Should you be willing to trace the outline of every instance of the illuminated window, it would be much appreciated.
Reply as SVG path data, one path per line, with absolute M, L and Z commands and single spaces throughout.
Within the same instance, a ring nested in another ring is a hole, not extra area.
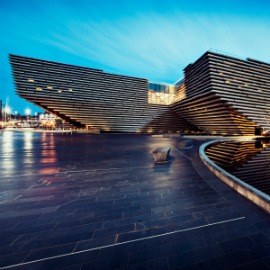
M 34 79 L 28 79 L 29 82 L 34 82 Z
M 226 80 L 226 83 L 230 83 L 230 81 L 228 80 Z
M 40 87 L 36 88 L 36 90 L 42 90 L 42 88 L 38 88 Z
M 222 71 L 221 73 L 220 71 L 219 74 L 223 75 Z
M 53 87 L 49 86 L 47 86 L 47 89 L 53 89 Z
M 74 90 L 70 88 L 70 89 L 67 90 L 72 91 Z
M 260 92 L 262 92 L 262 90 L 260 89 L 257 90 Z
M 59 90 L 58 89 L 58 93 L 61 93 L 63 91 Z

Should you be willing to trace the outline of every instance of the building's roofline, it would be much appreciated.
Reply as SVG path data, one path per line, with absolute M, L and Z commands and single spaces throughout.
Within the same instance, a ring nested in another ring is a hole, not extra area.
M 247 61 L 251 61 L 264 64 L 270 65 L 270 62 L 266 61 L 256 60 L 258 59 L 249 58 L 237 55 L 232 54 L 227 52 L 215 49 L 210 48 L 207 52 L 216 53 L 214 54 L 222 55 L 232 58 L 239 60 Z
M 270 62 L 264 62 L 260 60 L 256 60 L 251 58 L 246 58 L 238 56 L 228 53 L 227 53 L 223 51 L 213 49 L 209 49 L 194 62 L 187 65 L 183 70 L 185 71 L 189 69 L 192 65 L 199 62 L 203 58 L 209 54 L 212 54 L 224 56 L 229 58 L 246 62 L 255 62 L 255 63 L 269 66 L 270 64 Z
M 112 71 L 108 70 L 106 70 L 94 68 L 87 66 L 77 65 L 65 63 L 55 61 L 47 60 L 44 59 L 31 57 L 14 54 L 9 53 L 8 55 L 10 61 L 12 57 L 16 58 L 21 58 L 30 59 L 36 61 L 43 61 L 48 63 L 49 62 L 55 64 L 65 65 L 74 67 L 75 68 L 83 68 L 95 70 L 95 71 L 109 74 L 118 75 L 133 78 L 145 80 L 149 81 L 148 80 L 148 79 L 132 75 L 129 75 Z

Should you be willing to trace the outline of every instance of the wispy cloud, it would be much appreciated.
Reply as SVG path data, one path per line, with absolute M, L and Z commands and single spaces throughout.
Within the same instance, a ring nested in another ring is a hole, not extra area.
M 269 52 L 266 49 L 265 45 L 270 43 L 270 32 L 268 27 L 259 22 L 255 23 L 235 17 L 197 16 L 189 16 L 180 13 L 168 18 L 158 14 L 153 13 L 148 15 L 140 15 L 130 18 L 125 18 L 112 24 L 108 21 L 98 24 L 92 21 L 86 22 L 82 22 L 78 21 L 69 26 L 68 35 L 66 31 L 54 33 L 47 40 L 48 44 L 55 46 L 62 50 L 88 60 L 98 62 L 106 67 L 110 67 L 115 70 L 124 71 L 146 76 L 158 80 L 173 80 L 180 76 L 181 71 L 189 62 L 194 60 L 207 49 L 214 48 L 236 54 L 249 56 L 265 60 L 266 57 L 270 58 Z

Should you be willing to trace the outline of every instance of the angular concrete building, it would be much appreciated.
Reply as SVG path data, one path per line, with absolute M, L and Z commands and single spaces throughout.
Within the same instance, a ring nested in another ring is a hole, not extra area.
M 184 69 L 185 75 L 185 98 L 174 103 L 170 106 L 176 113 L 207 133 L 212 134 L 243 135 L 254 135 L 256 131 L 258 135 L 263 131 L 270 131 L 270 64 L 250 59 L 243 60 L 232 57 L 211 52 L 207 52 L 195 62 L 189 65 Z
M 17 94 L 21 97 L 60 117 L 74 126 L 100 130 L 102 132 L 202 132 L 212 134 L 237 135 L 253 135 L 262 131 L 270 131 L 270 64 L 250 59 L 242 60 L 208 51 L 194 63 L 187 66 L 184 70 L 186 76 L 173 85 L 151 83 L 146 79 L 107 73 L 101 70 L 13 55 L 9 55 Z

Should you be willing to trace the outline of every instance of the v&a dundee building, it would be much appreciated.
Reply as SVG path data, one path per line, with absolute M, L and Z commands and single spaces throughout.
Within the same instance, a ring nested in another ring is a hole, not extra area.
M 99 130 L 103 132 L 201 132 L 208 134 L 237 135 L 258 135 L 270 132 L 270 64 L 248 58 L 245 60 L 208 51 L 196 61 L 184 68 L 184 77 L 172 85 L 152 83 L 146 79 L 109 73 L 102 70 L 13 55 L 10 57 L 17 94 L 24 99 L 37 105 L 76 127 Z

